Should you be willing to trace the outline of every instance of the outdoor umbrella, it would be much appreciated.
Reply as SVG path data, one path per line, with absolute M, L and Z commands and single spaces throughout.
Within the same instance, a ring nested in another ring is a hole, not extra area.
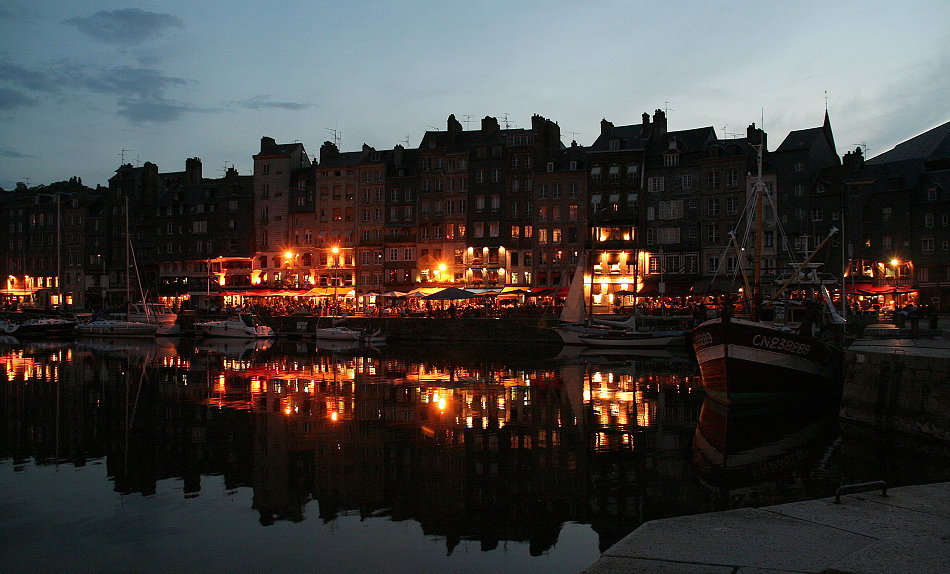
M 455 287 L 447 287 L 447 288 L 422 298 L 426 300 L 448 300 L 469 299 L 477 296 L 475 293 Z

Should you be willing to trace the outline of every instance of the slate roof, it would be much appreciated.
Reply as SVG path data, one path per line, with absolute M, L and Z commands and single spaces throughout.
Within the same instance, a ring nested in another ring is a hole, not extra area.
M 950 159 L 950 122 L 947 122 L 897 145 L 892 150 L 883 153 L 867 160 L 866 163 L 873 164 L 887 163 L 912 159 L 919 159 L 929 162 Z
M 644 149 L 645 139 L 648 134 L 644 134 L 642 123 L 622 126 L 615 126 L 610 129 L 609 133 L 600 135 L 590 147 L 588 150 L 593 152 L 606 151 L 610 151 L 609 146 L 609 140 L 620 139 L 620 150 L 639 150 Z

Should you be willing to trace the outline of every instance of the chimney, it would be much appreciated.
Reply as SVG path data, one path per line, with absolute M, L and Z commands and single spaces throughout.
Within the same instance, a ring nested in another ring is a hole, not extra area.
M 655 135 L 660 136 L 667 134 L 667 121 L 664 110 L 656 109 L 653 116 L 653 120 Z
M 273 148 L 276 147 L 276 143 L 274 139 L 266 136 L 261 138 L 261 155 Z
M 400 145 L 395 145 L 393 152 L 393 163 L 396 168 L 402 167 L 404 147 Z
M 755 123 L 752 123 L 747 129 L 747 133 L 746 137 L 749 144 L 752 145 L 762 145 L 764 152 L 767 148 L 767 134 L 762 130 L 756 127 Z
M 601 135 L 607 135 L 613 130 L 614 126 L 613 124 L 605 119 L 601 119 Z
M 337 161 L 339 155 L 339 151 L 336 145 L 329 141 L 325 141 L 320 150 L 320 164 L 331 163 L 331 164 Z
M 500 127 L 496 117 L 487 116 L 481 120 L 481 129 L 483 132 L 490 133 L 499 131 Z
M 202 176 L 202 164 L 200 158 L 195 157 L 186 159 L 185 176 L 185 183 L 188 185 L 195 185 L 201 182 Z
M 447 121 L 447 132 L 448 132 L 450 141 L 454 141 L 459 133 L 463 130 L 461 123 L 455 118 L 454 114 L 450 114 Z
M 642 125 L 645 130 L 650 124 L 650 116 L 648 113 L 644 112 L 642 115 Z

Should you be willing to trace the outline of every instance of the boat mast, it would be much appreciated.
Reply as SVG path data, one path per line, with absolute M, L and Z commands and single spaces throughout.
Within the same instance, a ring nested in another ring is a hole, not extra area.
M 130 270 L 130 247 L 129 204 L 128 195 L 125 198 L 125 214 L 126 232 L 125 236 L 126 240 L 126 289 L 127 309 L 126 320 L 129 320 L 129 316 L 131 303 Z
M 757 145 L 753 146 L 757 152 L 757 176 L 754 191 L 756 224 L 754 254 L 754 270 L 751 305 L 752 315 L 752 320 L 758 320 L 758 301 L 761 296 L 762 285 L 761 280 L 761 260 L 763 240 L 762 241 L 763 219 L 763 196 L 764 186 L 762 174 L 762 164 L 763 146 L 761 142 Z

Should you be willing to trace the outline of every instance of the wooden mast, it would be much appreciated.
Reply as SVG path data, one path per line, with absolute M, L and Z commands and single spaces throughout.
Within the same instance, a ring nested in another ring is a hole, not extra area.
M 758 302 L 761 297 L 762 286 L 761 279 L 761 261 L 763 240 L 762 236 L 763 230 L 763 199 L 764 185 L 762 175 L 762 164 L 763 146 L 761 141 L 755 147 L 757 151 L 757 176 L 754 191 L 756 224 L 754 254 L 754 272 L 750 306 L 753 320 L 758 320 Z

